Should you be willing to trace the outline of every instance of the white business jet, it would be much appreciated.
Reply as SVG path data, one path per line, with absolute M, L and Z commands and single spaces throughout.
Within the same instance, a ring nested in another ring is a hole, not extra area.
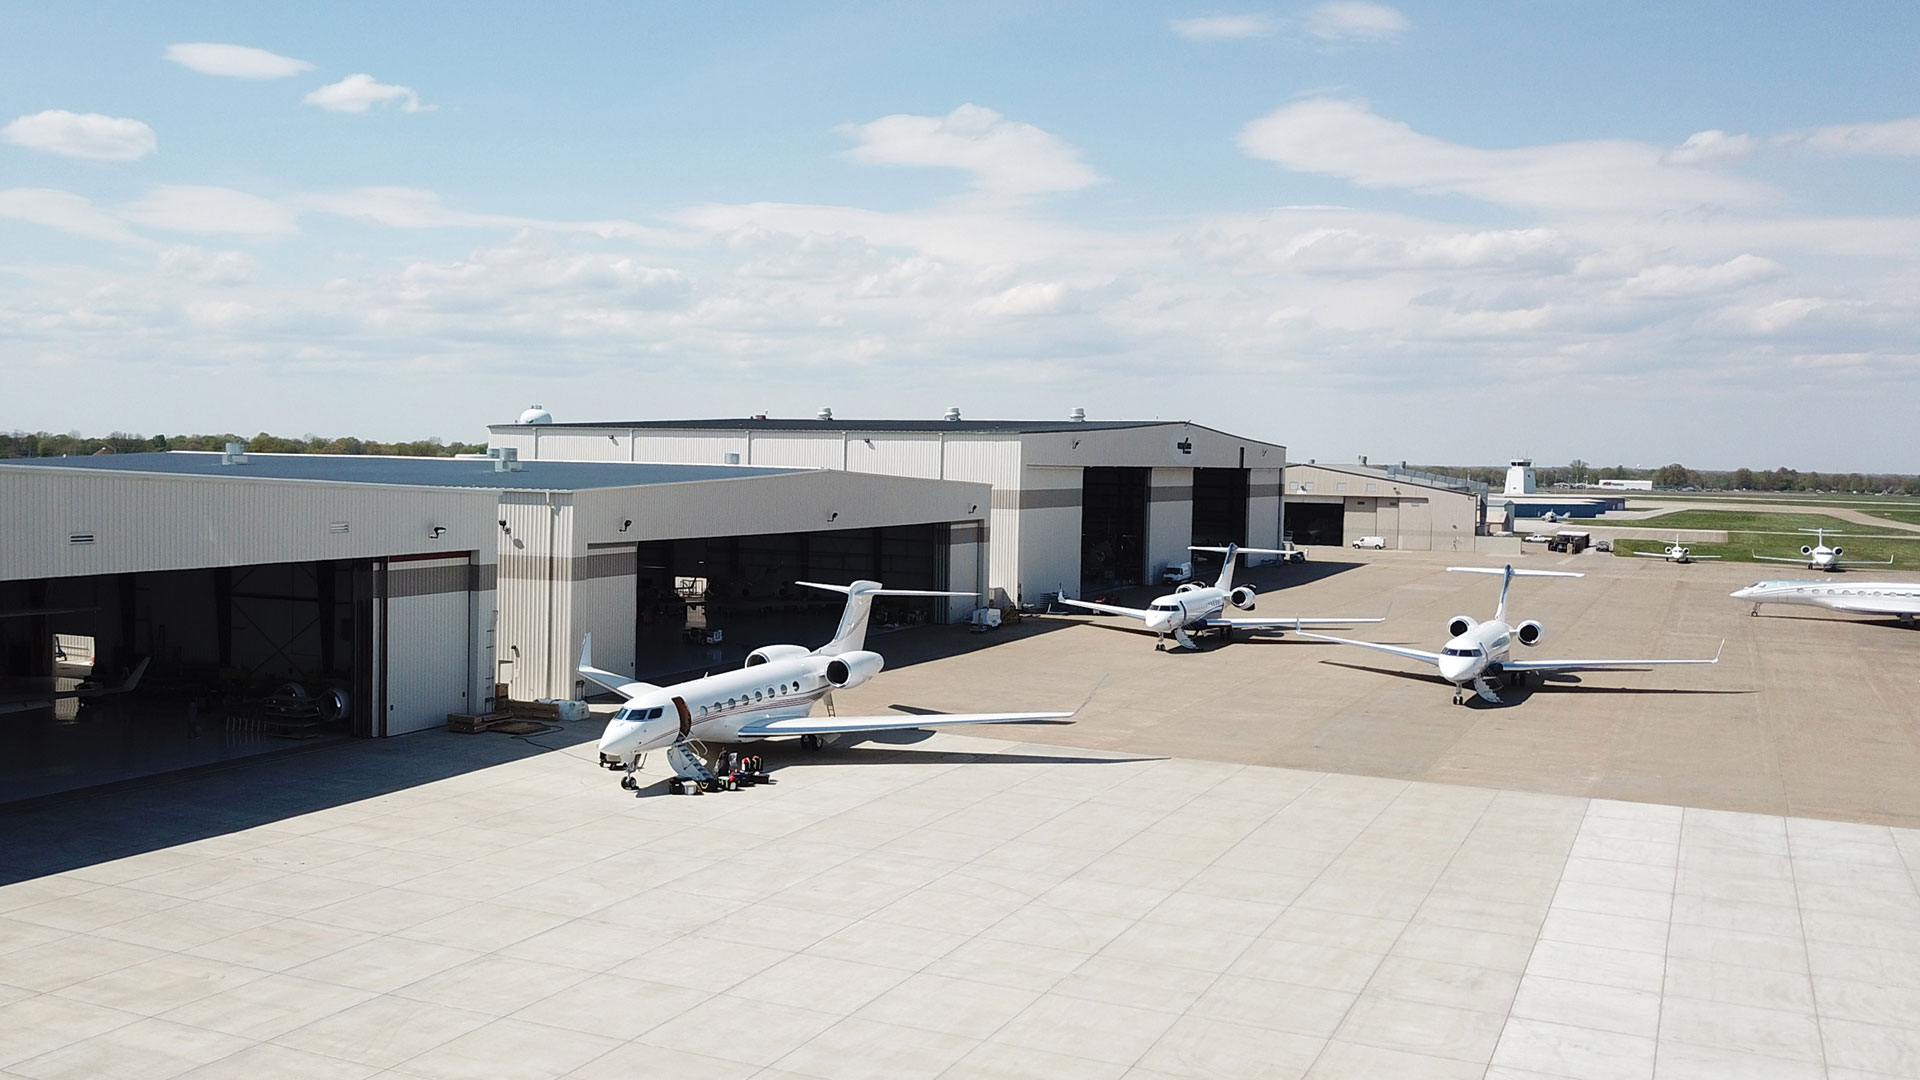
M 1798 563 L 1806 566 L 1810 569 L 1837 572 L 1847 565 L 1893 565 L 1893 559 L 1890 555 L 1885 563 L 1843 559 L 1844 549 L 1837 545 L 1830 548 L 1824 543 L 1824 529 L 1801 529 L 1800 532 L 1813 532 L 1816 536 L 1816 544 L 1811 546 L 1802 545 L 1800 558 L 1754 555 L 1755 560 Z
M 1895 616 L 1904 627 L 1920 626 L 1920 582 L 1833 582 L 1786 580 L 1759 581 L 1732 593 L 1730 597 L 1752 601 L 1751 614 L 1757 616 L 1763 603 L 1813 606 L 1846 613 Z
M 1597 660 L 1514 660 L 1509 653 L 1514 640 L 1528 647 L 1538 645 L 1544 634 L 1543 624 L 1530 620 L 1509 626 L 1506 611 L 1508 590 L 1514 576 L 1545 577 L 1583 577 L 1580 572 L 1517 570 L 1510 565 L 1502 569 L 1487 567 L 1448 567 L 1449 571 L 1504 575 L 1499 602 L 1492 618 L 1480 623 L 1465 615 L 1454 616 L 1447 625 L 1449 639 L 1438 653 L 1404 647 L 1303 633 L 1299 636 L 1378 650 L 1436 665 L 1442 678 L 1454 685 L 1454 704 L 1462 704 L 1467 685 L 1484 701 L 1500 704 L 1494 685 L 1504 680 L 1522 685 L 1532 673 L 1547 674 L 1588 670 L 1627 669 L 1664 665 L 1717 663 L 1720 654 L 1711 659 Z
M 1662 552 L 1638 551 L 1634 553 L 1639 556 L 1664 559 L 1671 562 L 1682 564 L 1697 560 L 1720 559 L 1721 555 L 1703 554 L 1693 554 L 1689 548 L 1680 542 L 1680 534 L 1676 532 L 1674 542 L 1664 548 Z
M 88 699 L 130 693 L 137 687 L 149 664 L 149 658 L 143 658 L 135 666 L 125 681 L 116 685 L 102 685 L 89 680 L 80 681 L 70 689 L 34 691 L 0 696 L 0 714 L 24 712 L 53 707 L 56 701 L 72 699 Z M 54 682 L 73 682 L 73 680 L 61 679 Z
M 833 640 L 817 649 L 791 644 L 768 645 L 750 652 L 743 668 L 668 686 L 640 682 L 591 666 L 591 634 L 584 639 L 577 670 L 586 678 L 628 699 L 610 720 L 597 745 L 601 754 L 624 763 L 623 789 L 635 790 L 639 755 L 665 747 L 677 776 L 708 781 L 713 776 L 686 744 L 690 741 L 741 743 L 796 735 L 807 749 L 823 749 L 828 737 L 931 727 L 1064 719 L 1074 714 L 1061 712 L 839 716 L 832 712 L 832 691 L 860 686 L 883 670 L 883 656 L 864 648 L 873 599 L 880 596 L 949 597 L 975 593 L 884 589 L 880 583 L 862 580 L 846 585 L 796 583 L 846 594 L 846 608 Z M 809 715 L 815 702 L 827 702 L 828 714 L 817 718 Z
M 1229 604 L 1237 609 L 1253 611 L 1257 598 L 1253 587 L 1233 584 L 1239 554 L 1289 555 L 1286 549 L 1243 548 L 1231 543 L 1225 547 L 1193 546 L 1189 550 L 1225 553 L 1219 581 L 1210 586 L 1191 582 L 1178 587 L 1174 593 L 1154 599 L 1146 609 L 1060 598 L 1060 604 L 1141 620 L 1157 637 L 1156 650 L 1164 648 L 1165 638 L 1170 634 L 1183 649 L 1198 649 L 1188 631 L 1215 630 L 1229 637 L 1233 629 L 1297 629 L 1303 626 L 1335 626 L 1382 622 L 1383 618 L 1226 618 L 1221 615 Z

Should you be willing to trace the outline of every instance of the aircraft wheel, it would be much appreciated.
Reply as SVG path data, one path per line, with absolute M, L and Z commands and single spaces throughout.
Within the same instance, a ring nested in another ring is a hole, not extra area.
M 637 780 L 631 776 L 623 776 L 620 783 L 623 790 L 637 790 Z
M 819 751 L 823 749 L 823 743 L 819 736 L 814 734 L 805 734 L 800 737 L 800 745 L 802 749 L 810 751 Z

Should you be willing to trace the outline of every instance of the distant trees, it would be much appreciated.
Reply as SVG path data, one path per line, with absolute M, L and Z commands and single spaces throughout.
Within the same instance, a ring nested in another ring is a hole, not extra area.
M 1663 466 L 1655 471 L 1652 477 L 1653 484 L 1657 488 L 1675 489 L 1693 486 L 1692 473 L 1683 465 L 1674 463 Z
M 1786 467 L 1757 471 L 1744 467 L 1727 471 L 1689 469 L 1677 462 L 1654 469 L 1633 469 L 1618 465 L 1597 469 L 1577 459 L 1566 466 L 1536 466 L 1537 479 L 1543 487 L 1561 483 L 1588 485 L 1600 479 L 1650 479 L 1656 487 L 1671 489 L 1693 487 L 1709 491 L 1784 492 L 1824 492 L 1854 494 L 1900 494 L 1920 496 L 1920 476 L 1897 474 L 1828 473 L 1804 472 Z M 1504 466 L 1425 466 L 1417 466 L 1425 471 L 1487 483 L 1497 491 L 1504 482 Z
M 117 432 L 104 437 L 81 436 L 77 431 L 64 434 L 14 432 L 0 434 L 0 458 L 84 456 L 99 452 L 130 453 L 175 450 L 220 451 L 229 442 L 242 442 L 251 452 L 448 457 L 463 453 L 485 453 L 485 443 L 445 443 L 438 435 L 415 441 L 388 443 L 345 437 L 327 439 L 313 434 L 291 439 L 261 432 L 249 439 L 235 434 L 158 435 L 151 437 Z

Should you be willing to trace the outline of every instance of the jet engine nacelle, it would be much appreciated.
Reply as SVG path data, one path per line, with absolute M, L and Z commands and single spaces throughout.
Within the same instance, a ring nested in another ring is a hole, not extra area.
M 1813 552 L 1812 547 L 1803 545 L 1801 552 L 1804 555 L 1810 556 Z
M 811 651 L 803 646 L 791 644 L 775 644 L 762 647 L 751 652 L 746 658 L 744 667 L 751 668 L 775 661 L 792 659 L 808 655 Z
M 1255 609 L 1256 601 L 1256 592 L 1251 586 L 1241 586 L 1234 589 L 1229 595 L 1229 601 L 1235 607 L 1242 610 L 1251 611 Z
M 1515 627 L 1515 635 L 1522 644 L 1529 647 L 1537 645 L 1544 635 L 1544 626 L 1537 621 L 1528 620 Z
M 1832 549 L 1833 555 L 1837 558 L 1844 554 L 1844 548 L 1837 546 Z
M 1449 637 L 1458 637 L 1473 629 L 1477 624 L 1476 620 L 1466 615 L 1458 615 L 1451 618 L 1446 626 Z
M 824 676 L 831 685 L 841 689 L 859 686 L 868 681 L 880 672 L 884 665 L 884 660 L 880 653 L 869 651 L 852 651 L 832 658 L 825 667 Z

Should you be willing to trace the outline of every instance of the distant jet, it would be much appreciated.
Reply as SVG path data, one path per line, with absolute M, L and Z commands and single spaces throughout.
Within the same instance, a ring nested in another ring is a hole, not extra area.
M 0 714 L 22 712 L 51 707 L 57 700 L 74 699 L 85 699 L 129 693 L 137 687 L 149 663 L 149 659 L 143 658 L 136 665 L 126 680 L 122 684 L 102 686 L 85 680 L 76 689 L 38 692 L 29 692 L 0 697 Z
M 1719 555 L 1697 555 L 1692 553 L 1688 547 L 1681 544 L 1680 534 L 1676 531 L 1674 543 L 1666 546 L 1662 552 L 1637 551 L 1633 554 L 1644 557 L 1661 558 L 1671 562 L 1683 564 L 1696 560 L 1717 559 L 1723 557 Z
M 831 692 L 861 686 L 883 670 L 883 656 L 864 647 L 874 597 L 882 596 L 949 597 L 974 593 L 887 589 L 877 582 L 861 580 L 844 586 L 800 581 L 796 584 L 844 593 L 848 600 L 833 640 L 815 650 L 796 644 L 768 644 L 748 654 L 743 668 L 668 686 L 635 681 L 592 666 L 590 633 L 584 638 L 576 670 L 585 678 L 626 698 L 626 704 L 610 719 L 597 746 L 602 757 L 624 764 L 623 788 L 635 790 L 639 755 L 663 747 L 678 777 L 712 783 L 714 775 L 688 745 L 697 741 L 736 743 L 797 736 L 804 748 L 822 750 L 833 737 L 932 727 L 1068 719 L 1072 712 L 946 714 L 834 715 Z M 810 715 L 813 705 L 824 700 L 829 713 L 818 718 Z
M 1761 605 L 1767 603 L 1812 606 L 1845 613 L 1895 616 L 1903 626 L 1913 628 L 1920 617 L 1920 582 L 1833 582 L 1786 580 L 1760 581 L 1731 593 L 1730 597 L 1751 601 L 1754 606 L 1749 614 L 1757 616 Z
M 1824 529 L 1801 529 L 1800 532 L 1813 532 L 1816 536 L 1816 545 L 1801 547 L 1801 559 L 1753 554 L 1756 560 L 1799 563 L 1812 569 L 1838 573 L 1845 565 L 1894 565 L 1891 555 L 1885 563 L 1842 559 L 1845 550 L 1839 546 L 1829 547 L 1824 544 Z M 1836 537 L 1846 534 L 1836 533 Z
M 1292 549 L 1243 548 L 1231 543 L 1225 547 L 1192 546 L 1189 550 L 1225 553 L 1220 579 L 1212 586 L 1189 582 L 1178 587 L 1174 593 L 1155 599 L 1144 609 L 1061 598 L 1060 604 L 1142 620 L 1146 629 L 1157 635 L 1156 650 L 1163 649 L 1165 638 L 1171 634 L 1182 649 L 1198 649 L 1188 632 L 1214 630 L 1229 638 L 1233 629 L 1296 629 L 1302 626 L 1335 626 L 1382 622 L 1383 618 L 1222 618 L 1226 606 L 1252 611 L 1257 601 L 1253 587 L 1233 584 L 1239 554 L 1266 554 L 1291 557 Z
M 1448 567 L 1448 571 L 1504 575 L 1498 606 L 1492 618 L 1480 623 L 1465 615 L 1454 616 L 1447 625 L 1449 639 L 1438 653 L 1384 644 L 1337 638 L 1301 632 L 1302 637 L 1378 650 L 1436 665 L 1442 678 L 1455 686 L 1453 702 L 1461 705 L 1467 685 L 1483 700 L 1496 704 L 1501 702 L 1494 685 L 1504 680 L 1523 685 L 1531 673 L 1549 674 L 1587 670 L 1632 669 L 1659 665 L 1716 664 L 1720 655 L 1710 659 L 1590 660 L 1539 661 L 1510 659 L 1510 645 L 1516 640 L 1529 647 L 1539 644 L 1545 630 L 1540 622 L 1529 620 L 1513 626 L 1507 622 L 1506 605 L 1510 583 L 1515 576 L 1558 577 L 1583 577 L 1579 572 L 1517 570 L 1509 565 L 1504 570 L 1487 567 Z

